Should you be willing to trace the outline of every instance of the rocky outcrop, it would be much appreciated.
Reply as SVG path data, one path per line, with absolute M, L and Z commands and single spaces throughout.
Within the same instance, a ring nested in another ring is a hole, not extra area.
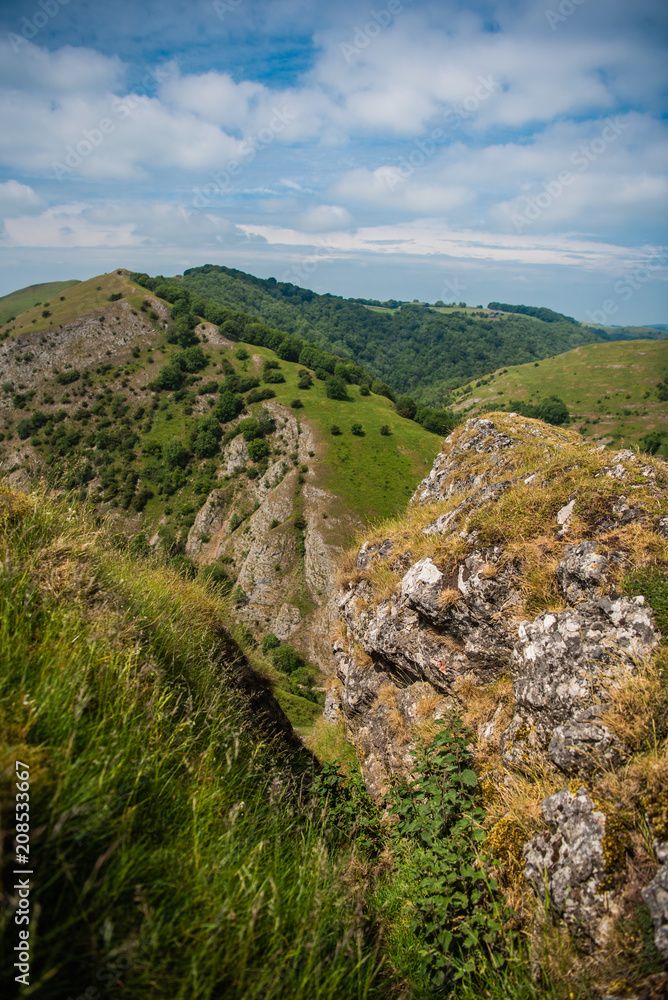
M 575 938 L 588 950 L 607 942 L 620 911 L 613 895 L 606 891 L 605 882 L 608 869 L 605 846 L 607 820 L 605 814 L 596 808 L 585 788 L 581 787 L 574 793 L 566 789 L 546 798 L 541 809 L 550 831 L 539 835 L 524 847 L 525 876 L 534 886 L 537 893 L 566 924 Z
M 647 657 L 658 641 L 651 614 L 644 606 L 644 598 L 622 598 L 612 601 L 607 598 L 586 602 L 557 614 L 545 613 L 519 625 L 519 639 L 513 650 L 510 663 L 515 699 L 516 713 L 511 725 L 503 734 L 501 744 L 505 763 L 519 768 L 536 766 L 536 750 L 542 757 L 545 753 L 558 768 L 568 774 L 586 773 L 598 767 L 619 764 L 625 748 L 599 720 L 612 693 L 611 687 L 618 686 L 633 672 L 635 662 Z
M 554 787 L 571 784 L 542 801 L 543 830 L 525 846 L 525 875 L 538 894 L 547 893 L 554 916 L 565 923 L 585 951 L 603 947 L 624 908 L 621 876 L 626 848 L 612 845 L 619 828 L 590 790 L 598 775 L 623 766 L 633 752 L 609 713 L 661 639 L 652 610 L 642 596 L 625 596 L 622 586 L 629 567 L 667 557 L 668 470 L 662 462 L 626 450 L 613 455 L 592 448 L 577 435 L 511 414 L 469 420 L 448 438 L 429 475 L 418 486 L 405 517 L 384 534 L 381 527 L 361 546 L 337 601 L 346 636 L 334 645 L 341 690 L 336 695 L 371 794 L 379 800 L 394 777 L 408 775 L 415 764 L 410 754 L 424 725 L 453 712 L 468 714 L 476 726 L 488 787 L 543 773 Z M 656 926 L 658 948 L 668 934 L 666 866 L 643 891 Z M 475 716 L 471 696 L 483 707 Z
M 258 635 L 272 631 L 280 640 L 294 643 L 327 673 L 333 672 L 330 636 L 337 614 L 335 585 L 336 561 L 341 549 L 329 536 L 341 534 L 340 518 L 327 516 L 335 496 L 316 484 L 319 446 L 307 422 L 300 422 L 292 410 L 271 399 L 262 405 L 275 422 L 275 431 L 266 437 L 272 452 L 266 471 L 253 480 L 244 474 L 253 467 L 243 436 L 234 437 L 224 448 L 219 476 L 227 484 L 211 491 L 197 515 L 186 542 L 186 554 L 202 564 L 220 562 L 237 583 L 239 599 L 236 616 Z

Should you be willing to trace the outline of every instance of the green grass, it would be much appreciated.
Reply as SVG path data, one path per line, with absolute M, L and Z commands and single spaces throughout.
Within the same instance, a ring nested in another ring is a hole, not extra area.
M 7 560 L 0 584 L 0 717 L 3 814 L 13 816 L 15 760 L 30 765 L 31 985 L 20 994 L 50 1000 L 105 994 L 130 998 L 275 1000 L 302 997 L 361 1000 L 386 995 L 378 986 L 376 953 L 341 874 L 349 853 L 337 854 L 328 842 L 326 815 L 313 807 L 298 781 L 308 763 L 262 727 L 237 689 L 239 651 L 226 632 L 226 605 L 217 596 L 161 567 L 137 563 L 113 546 L 104 528 L 96 528 L 85 511 L 68 501 L 1 491 L 0 496 L 0 545 Z M 12 965 L 17 936 L 13 899 L 1 918 L 5 997 L 19 996 Z M 4 854 L 4 886 L 13 885 L 11 848 Z
M 51 300 L 56 299 L 68 289 L 79 283 L 76 279 L 65 281 L 56 281 L 31 285 L 0 297 L 0 326 L 4 325 L 12 316 L 17 317 L 25 311 L 38 305 L 42 307 L 45 302 L 49 302 L 49 309 L 54 310 L 56 303 Z
M 43 305 L 34 306 L 35 297 L 25 296 L 16 302 L 22 306 L 20 313 L 13 308 L 0 314 L 0 320 L 14 337 L 26 332 L 34 332 L 69 323 L 84 315 L 110 307 L 109 294 L 121 292 L 136 309 L 149 294 L 129 281 L 124 271 L 113 271 L 81 282 L 52 283 L 48 285 L 32 286 L 40 289 L 39 298 L 40 304 L 48 300 L 50 317 L 42 317 Z M 30 289 L 0 299 L 0 305 L 13 296 L 21 295 Z M 8 325 L 5 319 L 14 314 L 17 320 Z M 48 295 L 40 290 L 53 287 L 54 291 Z M 0 336 L 4 330 L 0 324 Z M 151 321 L 145 316 L 146 322 Z
M 538 365 L 528 364 L 508 368 L 506 372 L 498 371 L 482 380 L 488 384 L 478 386 L 472 381 L 458 393 L 457 399 L 477 399 L 475 405 L 459 410 L 467 416 L 479 415 L 487 408 L 497 409 L 502 405 L 516 399 L 534 403 L 548 395 L 558 395 L 565 401 L 573 417 L 572 427 L 590 438 L 610 438 L 611 447 L 630 447 L 638 444 L 643 435 L 653 431 L 665 434 L 668 444 L 668 404 L 659 401 L 656 394 L 656 385 L 668 372 L 668 340 L 639 340 L 587 345 L 542 361 Z
M 398 416 L 388 398 L 372 394 L 361 397 L 358 385 L 348 385 L 349 401 L 331 400 L 326 395 L 324 382 L 316 380 L 310 390 L 300 390 L 297 384 L 300 365 L 280 362 L 286 383 L 272 385 L 278 401 L 288 406 L 295 397 L 301 399 L 304 408 L 295 411 L 301 420 L 308 420 L 314 429 L 323 449 L 322 462 L 315 465 L 316 485 L 329 490 L 337 496 L 337 506 L 345 507 L 361 520 L 371 523 L 401 511 L 422 477 L 427 473 L 440 446 L 441 437 L 426 431 L 417 423 Z M 276 360 L 276 354 L 267 348 L 245 345 L 249 353 Z M 351 433 L 352 423 L 362 424 L 364 436 L 356 436 Z M 330 429 L 334 424 L 340 427 L 342 435 L 333 437 Z M 381 437 L 380 427 L 387 424 L 392 434 Z

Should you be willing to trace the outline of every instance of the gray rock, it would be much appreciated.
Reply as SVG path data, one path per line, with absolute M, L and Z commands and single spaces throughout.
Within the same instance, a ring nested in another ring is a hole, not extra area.
M 655 843 L 656 851 L 660 865 L 655 877 L 646 888 L 641 890 L 642 897 L 650 913 L 654 926 L 654 939 L 656 947 L 663 958 L 668 962 L 668 843 Z
M 603 841 L 607 822 L 605 815 L 596 809 L 585 788 L 579 788 L 576 795 L 565 789 L 545 799 L 542 806 L 543 817 L 552 830 L 539 834 L 524 847 L 525 877 L 530 881 L 541 898 L 547 902 L 554 914 L 565 922 L 574 936 L 585 950 L 604 945 L 612 931 L 619 909 L 615 895 L 602 889 L 601 885 L 607 873 Z
M 556 614 L 544 612 L 532 622 L 523 622 L 510 660 L 516 706 L 515 718 L 500 740 L 506 764 L 521 768 L 535 764 L 537 754 L 548 754 L 553 763 L 572 774 L 618 760 L 624 749 L 606 728 L 596 722 L 603 706 L 609 702 L 609 690 L 635 671 L 635 659 L 648 655 L 659 641 L 651 614 L 643 605 L 643 598 L 613 600 L 602 598 Z
M 584 541 L 575 545 L 567 546 L 564 550 L 564 557 L 557 568 L 556 573 L 559 583 L 569 602 L 574 603 L 591 595 L 591 590 L 601 584 L 609 564 L 608 559 L 598 553 L 598 543 L 590 541 Z
M 341 718 L 342 710 L 340 699 L 340 687 L 333 685 L 327 690 L 323 712 L 323 717 L 326 721 L 334 724 Z

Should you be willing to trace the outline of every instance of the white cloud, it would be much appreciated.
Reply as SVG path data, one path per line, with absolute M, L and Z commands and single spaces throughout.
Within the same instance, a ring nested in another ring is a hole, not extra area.
M 19 182 L 13 179 L 0 183 L 0 217 L 4 217 L 39 210 L 43 205 L 43 201 L 30 186 Z
M 337 205 L 318 205 L 310 208 L 303 213 L 300 218 L 300 227 L 307 232 L 318 233 L 349 229 L 352 222 L 351 216 L 345 208 Z

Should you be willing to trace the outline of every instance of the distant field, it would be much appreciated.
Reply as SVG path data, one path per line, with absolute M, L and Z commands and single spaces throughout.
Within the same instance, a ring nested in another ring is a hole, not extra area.
M 65 290 L 79 283 L 76 279 L 66 281 L 42 283 L 29 286 L 0 297 L 0 325 L 5 324 L 12 316 L 16 317 L 21 313 L 33 307 L 50 301 L 52 297 L 60 295 Z
M 668 454 L 668 403 L 659 401 L 656 392 L 657 383 L 668 374 L 668 340 L 636 340 L 587 345 L 535 364 L 510 367 L 470 383 L 457 393 L 455 411 L 475 415 L 515 399 L 534 403 L 546 395 L 559 395 L 566 403 L 573 417 L 572 428 L 595 440 L 602 440 L 614 447 L 637 445 L 644 434 L 655 431 L 666 435 L 662 454 Z

